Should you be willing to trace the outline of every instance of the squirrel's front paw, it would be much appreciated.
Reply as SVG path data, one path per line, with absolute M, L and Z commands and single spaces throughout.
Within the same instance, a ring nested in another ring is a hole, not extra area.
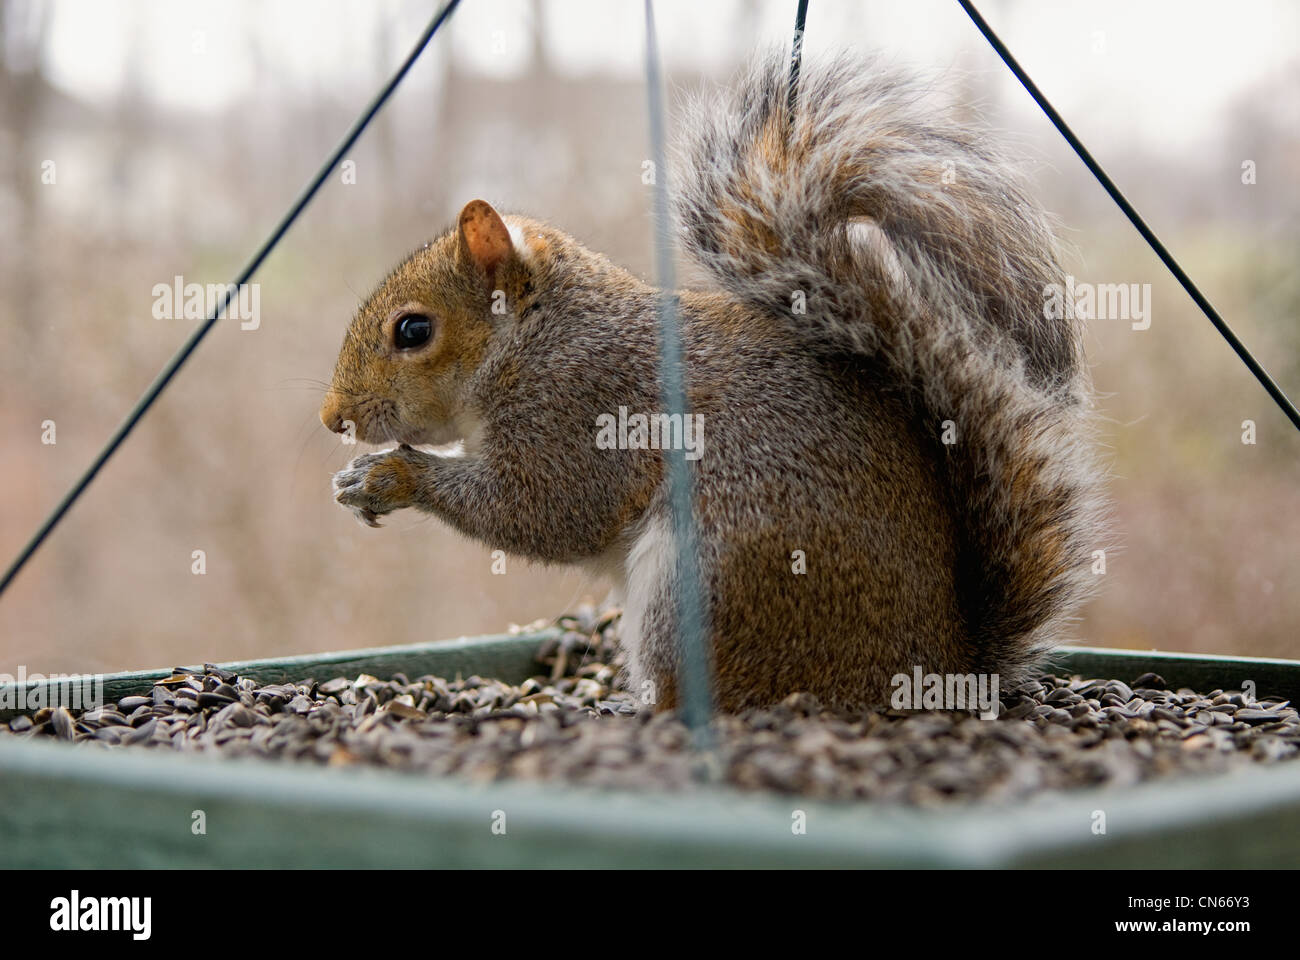
M 393 449 L 373 454 L 363 454 L 353 459 L 347 468 L 333 475 L 333 487 L 336 501 L 351 510 L 360 521 L 371 527 L 379 527 L 378 517 L 415 504 L 420 472 L 425 469 L 430 456 L 405 445 Z

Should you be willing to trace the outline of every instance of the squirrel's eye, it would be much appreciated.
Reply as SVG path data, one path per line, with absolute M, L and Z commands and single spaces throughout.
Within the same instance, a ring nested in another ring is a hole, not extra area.
M 427 342 L 432 334 L 432 322 L 428 317 L 420 315 L 408 315 L 399 320 L 395 326 L 394 334 L 395 344 L 398 349 L 409 349 L 417 347 Z

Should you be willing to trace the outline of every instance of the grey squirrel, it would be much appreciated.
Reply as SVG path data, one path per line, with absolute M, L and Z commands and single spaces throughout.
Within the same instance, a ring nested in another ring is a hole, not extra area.
M 1045 289 L 1064 280 L 1052 231 L 987 132 L 923 103 L 921 82 L 872 62 L 841 57 L 803 71 L 795 114 L 789 112 L 784 60 L 775 55 L 759 60 L 726 95 L 699 98 L 681 118 L 672 171 L 675 210 L 686 252 L 711 273 L 716 289 L 679 292 L 689 411 L 704 427 L 693 468 L 699 561 L 719 707 L 732 712 L 807 690 L 832 707 L 857 709 L 885 703 L 898 673 L 998 674 L 1004 687 L 1035 668 L 1092 587 L 1090 561 L 1102 528 L 1101 473 L 1093 455 L 1091 389 L 1076 321 L 1047 318 Z M 656 298 L 653 288 L 550 225 L 473 200 L 453 228 L 400 263 L 361 307 L 348 329 L 320 416 L 326 428 L 397 448 L 359 456 L 334 478 L 335 499 L 367 523 L 402 507 L 425 511 L 487 545 L 542 562 L 586 565 L 621 589 L 629 683 L 652 683 L 660 710 L 677 707 L 674 554 L 661 449 L 611 449 L 597 442 L 601 424 L 627 410 L 653 416 L 661 409 Z M 458 457 L 424 452 L 410 445 L 464 442 Z

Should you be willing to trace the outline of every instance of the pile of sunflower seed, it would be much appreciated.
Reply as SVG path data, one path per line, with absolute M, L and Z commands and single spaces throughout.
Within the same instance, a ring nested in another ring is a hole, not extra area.
M 615 683 L 621 662 L 616 643 L 617 617 L 586 610 L 560 621 L 564 634 L 546 641 L 537 656 L 544 671 L 516 686 L 484 677 L 340 677 L 265 686 L 207 664 L 202 670 L 177 670 L 145 694 L 83 712 L 47 708 L 9 721 L 8 732 L 25 737 L 49 736 L 113 748 L 141 746 L 230 757 L 256 756 L 334 765 L 379 765 L 437 776 L 456 776 L 478 781 L 505 779 L 546 780 L 615 788 L 689 790 L 705 782 L 831 800 L 868 800 L 930 806 L 976 800 L 1011 801 L 1049 790 L 1130 784 L 1159 776 L 1219 773 L 1245 764 L 1278 762 L 1300 755 L 1300 716 L 1287 700 L 1252 700 L 1238 691 L 1173 691 L 1154 673 L 1126 682 L 1047 675 L 1004 692 L 999 719 L 986 721 L 968 713 L 880 710 L 852 716 L 827 712 L 808 694 L 794 694 L 776 707 L 716 718 L 709 751 L 693 750 L 690 733 L 673 715 L 654 715 Z

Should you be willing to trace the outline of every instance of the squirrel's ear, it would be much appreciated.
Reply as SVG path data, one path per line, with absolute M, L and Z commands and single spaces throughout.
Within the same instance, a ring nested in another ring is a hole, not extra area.
M 463 209 L 458 219 L 459 249 L 462 257 L 474 264 L 491 279 L 497 268 L 513 254 L 512 242 L 508 229 L 499 215 L 491 205 L 479 198 L 469 202 Z

